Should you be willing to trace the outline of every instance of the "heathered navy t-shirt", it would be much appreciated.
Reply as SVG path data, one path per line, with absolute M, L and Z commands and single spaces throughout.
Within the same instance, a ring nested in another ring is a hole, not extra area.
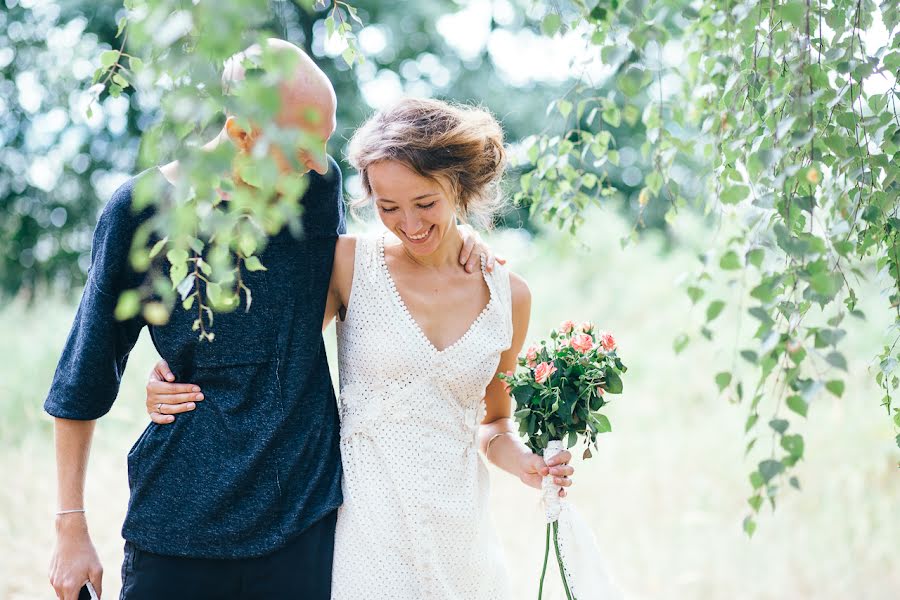
M 252 292 L 252 307 L 246 312 L 244 295 L 237 310 L 214 316 L 214 342 L 200 341 L 191 327 L 198 309 L 184 310 L 179 302 L 166 326 L 153 326 L 138 318 L 123 322 L 115 320 L 114 311 L 120 291 L 137 286 L 146 275 L 131 271 L 128 258 L 133 233 L 147 215 L 134 212 L 131 199 L 137 177 L 120 186 L 101 214 L 94 235 L 88 281 L 44 406 L 48 414 L 65 419 L 92 420 L 103 416 L 113 405 L 128 356 L 142 328 L 148 326 L 154 345 L 180 381 L 198 384 L 206 397 L 192 412 L 178 416 L 172 425 L 149 425 L 128 453 L 130 498 L 122 536 L 140 549 L 163 555 L 215 558 L 255 557 L 275 550 L 342 503 L 338 415 L 321 329 L 336 240 L 345 230 L 340 170 L 331 157 L 327 176 L 309 173 L 309 186 L 303 197 L 303 235 L 296 239 L 287 229 L 270 240 L 260 258 L 267 270 L 241 274 Z M 162 177 L 157 168 L 138 177 Z

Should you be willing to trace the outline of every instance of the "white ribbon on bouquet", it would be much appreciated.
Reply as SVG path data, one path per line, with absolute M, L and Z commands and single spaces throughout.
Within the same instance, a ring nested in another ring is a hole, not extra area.
M 573 600 L 621 600 L 622 594 L 609 578 L 597 541 L 589 525 L 581 516 L 572 504 L 558 495 L 561 488 L 553 482 L 553 477 L 549 475 L 542 478 L 542 501 L 547 522 L 555 531 L 555 541 L 548 541 L 558 547 L 558 568 L 564 576 L 564 586 Z M 544 459 L 548 460 L 565 449 L 561 440 L 550 440 L 544 452 Z

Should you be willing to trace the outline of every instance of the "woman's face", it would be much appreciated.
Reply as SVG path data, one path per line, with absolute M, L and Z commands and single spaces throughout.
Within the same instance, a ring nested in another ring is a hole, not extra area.
M 432 254 L 439 248 L 447 233 L 456 230 L 455 202 L 448 196 L 446 188 L 434 180 L 421 176 L 399 161 L 385 160 L 374 163 L 368 167 L 367 172 L 377 211 L 383 224 L 401 240 L 408 251 L 415 255 L 424 256 Z

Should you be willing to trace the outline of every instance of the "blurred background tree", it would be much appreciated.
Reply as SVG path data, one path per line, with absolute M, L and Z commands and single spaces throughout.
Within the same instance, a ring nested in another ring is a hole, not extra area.
M 76 290 L 83 283 L 89 260 L 90 235 L 99 211 L 117 185 L 140 168 L 136 161 L 140 135 L 161 118 L 160 96 L 145 88 L 113 98 L 105 91 L 87 118 L 89 80 L 103 51 L 120 47 L 116 25 L 126 12 L 121 4 L 96 0 L 5 0 L 6 10 L 0 14 L 0 91 L 0 207 L 5 217 L 0 225 L 0 288 L 6 297 L 21 293 L 28 298 L 42 290 Z M 373 110 L 402 95 L 435 96 L 464 102 L 481 102 L 501 118 L 509 140 L 514 143 L 548 127 L 547 106 L 571 81 L 569 65 L 576 52 L 550 43 L 539 33 L 540 14 L 505 1 L 470 6 L 449 0 L 414 2 L 353 2 L 364 25 L 355 31 L 366 61 L 352 70 L 341 56 L 345 46 L 327 36 L 325 21 L 331 7 L 307 7 L 285 0 L 273 0 L 266 29 L 308 50 L 333 81 L 339 99 L 338 130 L 328 146 L 331 154 L 342 161 L 344 145 L 355 127 Z M 635 148 L 623 142 L 643 136 L 643 124 L 632 120 L 615 131 L 621 144 L 621 169 L 613 176 L 613 185 L 630 196 L 640 189 L 644 166 Z M 534 228 L 523 209 L 506 216 L 503 223 Z M 661 215 L 644 217 L 651 226 L 661 226 Z M 253 32 L 244 32 L 246 45 L 254 41 Z M 205 134 L 209 135 L 222 121 L 214 120 Z M 528 56 L 544 55 L 541 62 L 528 62 Z M 511 61 L 510 52 L 528 54 Z

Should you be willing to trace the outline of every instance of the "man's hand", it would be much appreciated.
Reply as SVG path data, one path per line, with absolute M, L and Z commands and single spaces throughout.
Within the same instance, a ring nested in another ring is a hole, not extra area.
M 479 234 L 470 226 L 466 224 L 461 224 L 458 228 L 463 239 L 463 246 L 459 258 L 460 264 L 465 266 L 466 271 L 470 273 L 474 271 L 478 266 L 482 255 L 485 255 L 485 267 L 488 272 L 493 271 L 495 261 L 501 264 L 506 264 L 506 260 L 500 256 L 495 256 L 491 248 L 484 242 Z
M 175 414 L 193 411 L 196 407 L 196 402 L 202 401 L 204 397 L 199 387 L 193 384 L 182 384 L 174 383 L 175 377 L 165 360 L 160 360 L 155 366 L 150 375 L 146 388 L 147 395 L 145 403 L 147 411 L 154 423 L 161 424 L 169 424 L 175 421 Z
M 86 520 L 83 513 L 72 513 L 57 516 L 57 539 L 50 565 L 49 578 L 58 598 L 62 600 L 78 600 L 80 590 L 87 581 L 91 582 L 97 593 L 98 597 L 102 597 L 102 581 L 103 571 L 99 558 L 88 533 Z

